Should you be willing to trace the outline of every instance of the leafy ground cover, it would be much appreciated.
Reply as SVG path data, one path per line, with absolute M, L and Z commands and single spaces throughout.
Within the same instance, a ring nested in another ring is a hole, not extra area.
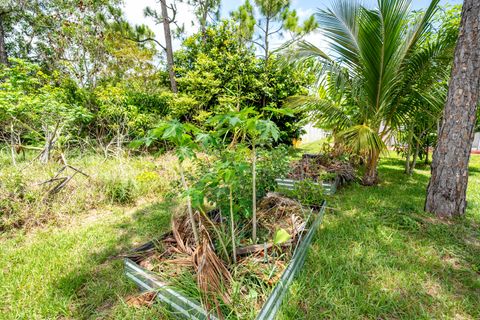
M 441 222 L 422 212 L 424 197 L 429 171 L 427 167 L 420 168 L 411 178 L 403 174 L 402 162 L 393 156 L 382 160 L 380 168 L 381 184 L 375 187 L 349 186 L 330 199 L 330 209 L 310 251 L 304 270 L 292 286 L 292 294 L 282 311 L 282 319 L 315 319 L 324 318 L 347 319 L 363 318 L 408 319 L 429 318 L 480 319 L 479 303 L 480 299 L 480 192 L 480 156 L 472 156 L 467 218 L 451 222 Z M 76 216 L 63 224 L 50 224 L 25 232 L 5 233 L 0 236 L 0 319 L 101 319 L 169 319 L 161 306 L 139 309 L 130 307 L 123 301 L 137 290 L 124 276 L 122 263 L 118 255 L 168 229 L 174 205 L 169 201 L 154 202 L 120 205 L 101 208 Z

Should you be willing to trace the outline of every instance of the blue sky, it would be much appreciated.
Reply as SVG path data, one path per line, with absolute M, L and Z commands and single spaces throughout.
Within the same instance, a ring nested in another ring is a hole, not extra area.
M 127 19 L 134 24 L 146 24 L 155 32 L 157 41 L 164 42 L 161 27 L 154 24 L 152 20 L 144 17 L 143 10 L 147 6 L 158 8 L 158 4 L 156 0 L 124 0 L 124 8 Z M 326 8 L 333 0 L 292 0 L 291 7 L 297 10 L 298 17 L 302 20 L 315 13 L 318 8 Z M 179 13 L 177 17 L 180 23 L 185 25 L 187 36 L 197 29 L 191 27 L 191 21 L 196 19 L 190 6 L 184 3 L 177 3 Z M 237 8 L 246 0 L 222 0 L 222 6 L 221 11 L 223 17 L 228 17 L 230 12 Z M 412 9 L 419 9 L 427 7 L 431 0 L 412 0 Z M 321 39 L 318 34 L 313 33 L 306 38 L 316 45 L 323 47 L 325 44 Z M 441 4 L 461 4 L 463 0 L 441 0 Z M 274 46 L 278 45 L 284 41 L 284 39 L 274 39 Z M 364 3 L 369 4 L 373 6 L 377 0 L 364 0 Z M 174 40 L 174 47 L 178 48 L 180 45 L 180 40 Z M 255 0 L 249 0 L 252 2 Z
M 314 11 L 318 8 L 323 8 L 328 7 L 328 4 L 332 2 L 329 0 L 292 0 L 292 7 L 298 10 L 307 11 Z M 237 8 L 244 1 L 226 0 L 222 0 L 222 14 L 226 15 L 225 14 Z M 412 0 L 412 7 L 415 9 L 419 9 L 424 8 L 428 6 L 431 0 Z M 443 4 L 449 3 L 450 4 L 460 4 L 464 2 L 461 0 L 452 0 L 446 1 L 444 0 L 440 2 Z M 365 3 L 368 4 L 374 4 L 377 2 L 374 0 L 366 0 Z

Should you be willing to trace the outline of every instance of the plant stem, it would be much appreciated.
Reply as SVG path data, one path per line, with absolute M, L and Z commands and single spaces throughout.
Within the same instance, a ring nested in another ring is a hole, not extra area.
M 222 238 L 222 235 L 220 231 L 211 220 L 207 215 L 204 210 L 200 209 L 199 210 L 202 214 L 204 217 L 212 227 L 217 235 L 217 237 L 221 245 L 224 252 L 226 258 L 230 260 L 227 262 L 231 263 L 227 248 Z
M 257 241 L 257 216 L 256 203 L 257 199 L 256 194 L 256 152 L 255 143 L 253 143 L 252 146 L 252 151 L 253 155 L 252 162 L 252 238 L 254 245 Z
M 190 196 L 187 193 L 187 206 L 189 215 L 190 223 L 191 223 L 194 236 L 195 242 L 198 247 L 199 243 L 199 237 L 193 213 Z M 184 173 L 183 165 L 181 161 L 179 161 L 179 169 L 181 177 L 182 185 L 186 192 L 188 192 L 188 185 L 187 185 Z
M 16 167 L 15 144 L 14 132 L 13 123 L 10 123 L 10 135 L 11 144 L 10 142 L 11 152 L 12 164 L 15 168 Z
M 233 205 L 233 194 L 232 187 L 231 184 L 229 188 L 230 190 L 230 196 L 229 194 L 230 200 L 230 213 L 231 227 L 232 247 L 233 257 L 233 261 L 236 265 L 237 261 L 236 252 L 235 230 L 234 222 Z

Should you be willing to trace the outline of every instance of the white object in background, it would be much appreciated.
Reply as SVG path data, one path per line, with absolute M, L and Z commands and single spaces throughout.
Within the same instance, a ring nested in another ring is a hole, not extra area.
M 480 132 L 476 132 L 474 136 L 474 140 L 472 145 L 472 149 L 479 150 L 480 150 Z
M 302 144 L 317 141 L 325 138 L 329 136 L 330 132 L 325 131 L 325 130 L 314 127 L 314 124 L 310 123 L 303 127 L 303 128 L 306 132 L 305 134 L 301 136 L 301 140 Z

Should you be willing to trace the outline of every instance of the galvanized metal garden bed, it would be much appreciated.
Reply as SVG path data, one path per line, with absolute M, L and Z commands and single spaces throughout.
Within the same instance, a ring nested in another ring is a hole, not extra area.
M 321 185 L 326 195 L 332 195 L 336 193 L 337 189 L 340 184 L 340 179 L 337 175 L 333 181 L 317 183 L 316 182 L 313 184 Z M 280 189 L 293 190 L 294 190 L 295 186 L 295 184 L 301 181 L 302 180 L 290 179 L 285 179 L 277 178 L 279 179 L 275 179 L 275 180 L 277 184 Z
M 166 284 L 159 281 L 153 273 L 141 267 L 139 263 L 146 254 L 150 251 L 155 250 L 155 241 L 152 241 L 132 251 L 130 255 L 124 259 L 125 270 L 126 276 L 135 282 L 142 291 L 157 291 L 156 299 L 164 304 L 172 313 L 172 317 L 197 320 L 206 319 L 218 320 L 218 318 L 205 310 L 199 302 L 185 296 Z M 258 320 L 268 320 L 275 319 L 277 313 L 292 281 L 305 262 L 306 255 L 314 235 L 321 223 L 325 212 L 326 203 L 324 200 L 318 211 L 311 211 L 307 219 L 307 225 L 310 226 L 307 232 L 302 234 L 295 249 L 291 260 L 256 318 Z

